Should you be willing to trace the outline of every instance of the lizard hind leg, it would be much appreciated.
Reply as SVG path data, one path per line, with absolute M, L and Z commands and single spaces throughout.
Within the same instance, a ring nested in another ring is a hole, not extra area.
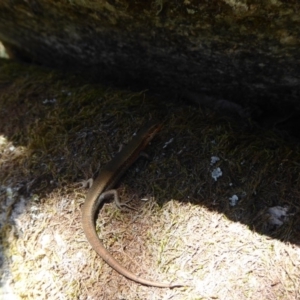
M 117 191 L 116 189 L 112 189 L 104 192 L 99 196 L 100 199 L 98 200 L 102 201 L 110 197 L 112 197 L 114 200 L 114 202 L 119 209 L 122 210 L 122 207 L 126 207 L 134 210 L 137 210 L 127 205 L 127 203 L 131 201 L 132 200 L 129 200 L 124 203 L 121 202 Z

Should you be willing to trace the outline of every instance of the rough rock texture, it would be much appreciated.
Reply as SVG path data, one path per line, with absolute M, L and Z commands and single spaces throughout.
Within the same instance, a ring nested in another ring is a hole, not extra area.
M 256 0 L 150 0 L 141 1 L 125 0 L 68 0 L 40 0 L 1 0 L 0 5 L 0 39 L 14 56 L 43 64 L 77 70 L 99 81 L 108 81 L 119 86 L 150 90 L 171 97 L 180 95 L 185 99 L 201 103 L 202 95 L 215 98 L 223 98 L 236 103 L 243 107 L 254 105 L 261 111 L 275 109 L 280 113 L 283 102 L 287 108 L 283 110 L 288 116 L 292 109 L 299 109 L 300 71 L 300 5 L 298 1 Z

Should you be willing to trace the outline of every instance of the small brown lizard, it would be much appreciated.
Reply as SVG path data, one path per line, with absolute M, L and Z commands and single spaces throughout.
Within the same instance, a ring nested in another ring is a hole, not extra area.
M 113 196 L 117 205 L 120 207 L 121 205 L 119 201 L 117 191 L 112 189 L 117 183 L 120 178 L 135 161 L 139 157 L 140 153 L 147 145 L 161 128 L 161 124 L 154 122 L 150 122 L 130 141 L 128 145 L 123 148 L 102 170 L 89 190 L 84 204 L 82 208 L 82 223 L 84 232 L 89 242 L 93 248 L 105 262 L 122 275 L 132 280 L 141 284 L 150 286 L 171 288 L 185 286 L 182 284 L 177 284 L 157 282 L 141 278 L 131 272 L 125 268 L 117 261 L 114 258 L 102 244 L 100 241 L 96 231 L 95 224 L 96 213 L 99 206 L 102 201 L 109 196 Z

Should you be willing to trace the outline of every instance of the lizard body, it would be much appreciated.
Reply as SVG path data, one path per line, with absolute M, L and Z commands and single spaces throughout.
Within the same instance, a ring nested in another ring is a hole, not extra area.
M 120 178 L 139 156 L 140 152 L 145 148 L 162 126 L 161 124 L 153 122 L 149 122 L 143 129 L 139 131 L 127 145 L 109 162 L 103 168 L 89 190 L 84 204 L 82 208 L 82 221 L 83 229 L 87 239 L 93 248 L 105 262 L 122 275 L 134 281 L 144 285 L 159 287 L 166 287 L 171 288 L 180 286 L 184 286 L 181 284 L 176 284 L 157 282 L 141 278 L 123 267 L 109 252 L 103 245 L 100 240 L 96 231 L 95 224 L 96 213 L 101 202 L 109 195 L 113 195 L 117 204 L 120 204 L 118 198 L 116 190 L 109 190 L 114 188 Z

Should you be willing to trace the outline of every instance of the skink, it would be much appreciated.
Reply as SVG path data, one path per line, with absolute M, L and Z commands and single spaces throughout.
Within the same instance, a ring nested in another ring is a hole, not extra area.
M 151 281 L 139 277 L 125 268 L 116 260 L 114 258 L 102 244 L 96 231 L 95 222 L 97 209 L 102 201 L 109 195 L 114 195 L 118 204 L 118 200 L 116 191 L 110 189 L 114 188 L 120 178 L 139 156 L 140 153 L 147 145 L 161 128 L 163 126 L 156 122 L 149 122 L 144 128 L 140 130 L 136 136 L 109 162 L 105 165 L 89 190 L 84 204 L 82 208 L 82 221 L 83 229 L 87 239 L 93 248 L 105 262 L 122 275 L 134 281 L 144 285 L 159 287 L 166 287 L 170 288 L 184 286 L 181 284 L 173 284 Z

